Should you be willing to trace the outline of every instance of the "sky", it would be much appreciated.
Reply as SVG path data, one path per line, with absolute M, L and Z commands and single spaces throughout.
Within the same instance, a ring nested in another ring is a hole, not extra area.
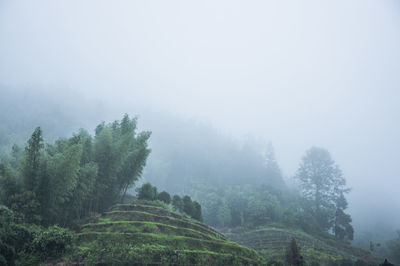
M 18 89 L 22 88 L 60 95 L 76 95 L 89 101 L 99 102 L 115 111 L 140 113 L 153 110 L 209 123 L 226 135 L 241 139 L 249 135 L 261 137 L 272 142 L 284 174 L 289 178 L 293 176 L 305 151 L 313 145 L 327 148 L 343 171 L 352 190 L 349 196 L 350 210 L 356 223 L 366 224 L 374 217 L 395 217 L 391 222 L 394 227 L 400 228 L 400 180 L 399 152 L 400 148 L 400 3 L 394 0 L 312 1 L 239 1 L 235 0 L 207 1 L 102 1 L 98 0 L 76 1 L 12 1 L 0 0 L 0 84 Z

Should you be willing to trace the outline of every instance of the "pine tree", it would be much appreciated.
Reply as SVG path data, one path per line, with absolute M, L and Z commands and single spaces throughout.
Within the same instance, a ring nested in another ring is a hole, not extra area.
M 264 154 L 264 163 L 266 170 L 266 174 L 269 182 L 274 185 L 278 187 L 284 186 L 282 177 L 282 173 L 278 164 L 275 157 L 275 152 L 273 147 L 271 143 L 269 143 L 266 151 Z
M 352 220 L 349 214 L 344 213 L 344 211 L 347 207 L 348 204 L 342 192 L 338 198 L 337 197 L 336 204 L 336 210 L 335 214 L 334 231 L 335 237 L 341 240 L 353 240 L 354 234 L 354 230 L 350 223 L 351 223 Z
M 335 212 L 336 211 L 335 202 L 339 195 L 347 192 L 350 190 L 344 188 L 345 186 L 345 180 L 340 169 L 339 168 L 332 159 L 328 151 L 324 149 L 314 147 L 309 150 L 303 158 L 297 173 L 296 178 L 300 182 L 300 186 L 303 197 L 311 206 L 311 210 L 319 225 L 321 230 L 327 231 L 334 226 Z
M 296 241 L 294 237 L 293 237 L 286 251 L 286 261 L 289 265 L 300 266 L 304 265 L 304 259 L 301 255 L 300 253 L 300 249 L 298 246 Z

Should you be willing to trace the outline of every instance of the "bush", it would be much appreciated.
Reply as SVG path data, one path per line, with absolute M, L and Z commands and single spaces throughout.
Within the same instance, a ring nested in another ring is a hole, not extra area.
M 41 258 L 41 259 L 58 257 L 62 255 L 71 247 L 73 240 L 73 236 L 74 236 L 72 232 L 66 229 L 59 227 L 55 225 L 55 226 L 50 227 L 46 230 L 39 232 L 35 237 L 32 243 L 32 248 L 34 253 L 38 254 Z

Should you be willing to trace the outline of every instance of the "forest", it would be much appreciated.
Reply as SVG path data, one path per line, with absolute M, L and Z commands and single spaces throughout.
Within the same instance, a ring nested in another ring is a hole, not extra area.
M 138 119 L 125 114 L 122 119 L 109 123 L 102 122 L 95 127 L 93 136 L 87 130 L 81 129 L 69 137 L 58 138 L 52 143 L 45 143 L 41 127 L 36 127 L 24 145 L 13 144 L 9 150 L 4 148 L 0 166 L 0 193 L 2 218 L 1 223 L 1 263 L 8 265 L 19 265 L 43 263 L 65 256 L 76 260 L 76 234 L 87 221 L 104 213 L 115 205 L 134 202 L 156 201 L 170 209 L 216 228 L 235 239 L 240 235 L 231 232 L 245 232 L 268 226 L 300 231 L 317 238 L 328 239 L 348 245 L 354 238 L 354 230 L 351 217 L 346 211 L 348 204 L 345 196 L 350 192 L 343 174 L 326 149 L 313 147 L 306 151 L 293 178 L 298 186 L 290 188 L 285 182 L 270 142 L 261 154 L 248 146 L 220 156 L 217 160 L 232 160 L 236 157 L 239 163 L 230 164 L 243 171 L 229 176 L 230 180 L 225 184 L 211 175 L 224 179 L 224 173 L 210 173 L 210 177 L 201 175 L 198 179 L 192 175 L 190 181 L 176 176 L 179 170 L 171 175 L 170 186 L 165 186 L 161 180 L 160 185 L 178 194 L 172 196 L 166 191 L 158 192 L 156 187 L 141 180 L 144 173 L 148 173 L 148 179 L 157 184 L 157 179 L 153 175 L 158 169 L 145 169 L 147 160 L 151 157 L 151 150 L 148 143 L 151 138 L 151 131 L 138 131 Z M 386 253 L 395 261 L 398 253 L 399 241 L 394 239 L 387 243 Z M 179 152 L 173 157 L 185 156 L 185 168 L 199 163 L 199 158 L 194 159 Z M 235 178 L 235 174 L 244 175 L 246 179 Z M 293 250 L 298 250 L 296 242 Z M 359 259 L 358 263 L 368 263 Z M 273 263 L 280 263 L 274 258 Z
M 400 2 L 365 0 L 339 1 L 299 0 L 278 1 L 210 0 L 198 1 L 75 0 L 0 1 L 0 266 L 51 265 L 102 266 L 152 265 L 355 266 L 400 265 L 400 195 L 399 191 L 400 79 Z

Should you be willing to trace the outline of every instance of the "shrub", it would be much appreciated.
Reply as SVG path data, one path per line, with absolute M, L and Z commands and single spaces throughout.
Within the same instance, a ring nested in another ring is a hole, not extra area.
M 55 226 L 50 227 L 46 230 L 39 232 L 35 237 L 32 243 L 33 252 L 39 255 L 42 259 L 47 258 L 51 258 L 58 257 L 62 255 L 71 247 L 73 240 L 73 233 L 66 229 L 59 227 L 55 225 Z

